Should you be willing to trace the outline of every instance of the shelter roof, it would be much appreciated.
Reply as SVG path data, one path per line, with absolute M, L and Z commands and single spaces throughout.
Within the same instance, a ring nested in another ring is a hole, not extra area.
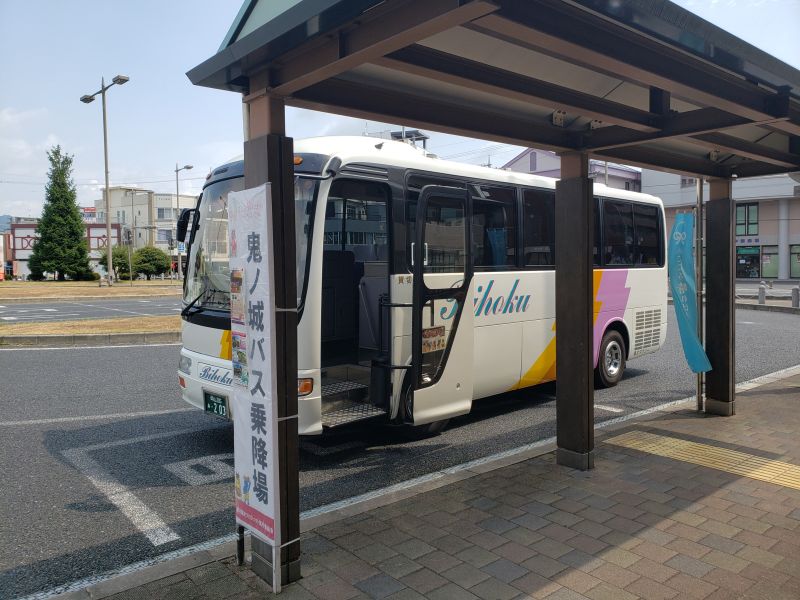
M 597 158 L 658 169 L 720 177 L 745 177 L 800 170 L 800 71 L 666 0 L 373 0 L 292 0 L 281 3 L 247 0 L 217 54 L 187 73 L 194 84 L 284 98 L 288 105 L 388 122 L 399 122 L 435 130 L 557 151 L 584 151 Z

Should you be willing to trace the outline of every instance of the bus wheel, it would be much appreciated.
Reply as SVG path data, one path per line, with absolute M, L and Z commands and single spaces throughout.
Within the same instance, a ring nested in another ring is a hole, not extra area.
M 598 364 L 595 370 L 595 383 L 598 388 L 607 388 L 615 386 L 622 378 L 626 366 L 625 358 L 626 354 L 625 345 L 622 335 L 617 330 L 608 330 L 604 335 L 600 345 L 598 357 Z
M 435 435 L 440 433 L 446 428 L 449 423 L 449 419 L 445 419 L 437 421 L 424 425 L 417 427 L 422 431 L 429 435 Z
M 411 438 L 418 438 L 437 435 L 443 431 L 449 423 L 449 419 L 445 419 L 422 425 L 418 425 L 408 424 L 407 431 Z M 403 395 L 404 401 L 404 409 L 406 414 L 406 418 L 410 421 L 412 418 L 412 392 L 409 384 Z

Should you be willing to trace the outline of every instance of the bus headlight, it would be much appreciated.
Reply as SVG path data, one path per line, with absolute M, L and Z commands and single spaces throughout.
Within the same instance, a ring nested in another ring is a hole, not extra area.
M 313 390 L 313 378 L 298 378 L 298 396 L 300 397 L 309 395 Z
M 192 361 L 190 357 L 186 356 L 181 356 L 179 362 L 179 371 L 191 376 L 191 369 Z

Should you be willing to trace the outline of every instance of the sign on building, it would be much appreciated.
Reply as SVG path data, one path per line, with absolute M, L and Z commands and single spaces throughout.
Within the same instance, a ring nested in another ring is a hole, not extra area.
M 236 522 L 248 528 L 256 536 L 274 548 L 280 548 L 277 406 L 274 301 L 273 294 L 274 278 L 271 233 L 269 225 L 270 187 L 267 183 L 256 188 L 228 194 L 231 292 L 231 332 L 233 375 L 232 414 L 234 425 L 234 473 Z M 273 560 L 273 569 L 278 569 L 278 576 L 272 581 L 279 581 L 280 562 Z

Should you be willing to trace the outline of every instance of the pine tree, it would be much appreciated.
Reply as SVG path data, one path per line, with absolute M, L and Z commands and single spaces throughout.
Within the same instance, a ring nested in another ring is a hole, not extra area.
M 42 279 L 45 272 L 54 273 L 60 281 L 66 278 L 79 279 L 87 276 L 91 271 L 85 235 L 85 229 L 76 200 L 76 190 L 72 177 L 73 156 L 62 152 L 61 146 L 57 145 L 47 152 L 50 163 L 45 202 L 37 230 L 39 238 L 35 244 L 29 262 L 32 279 Z

